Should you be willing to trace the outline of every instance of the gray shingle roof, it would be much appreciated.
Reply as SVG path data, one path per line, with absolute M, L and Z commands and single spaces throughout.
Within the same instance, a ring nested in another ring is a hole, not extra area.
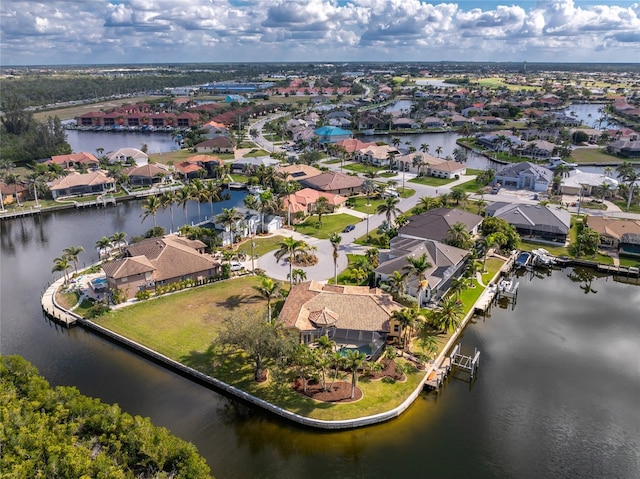
M 454 224 L 459 222 L 466 225 L 468 233 L 482 223 L 483 217 L 479 215 L 473 214 L 462 210 L 446 208 L 437 208 L 425 212 L 410 219 L 409 223 L 399 229 L 398 234 L 401 237 L 408 237 L 430 239 L 438 241 L 442 241 L 447 237 L 449 230 Z

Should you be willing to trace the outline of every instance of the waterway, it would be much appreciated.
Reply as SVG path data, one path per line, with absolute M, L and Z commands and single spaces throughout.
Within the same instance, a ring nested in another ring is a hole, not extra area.
M 78 152 L 83 151 L 95 154 L 100 147 L 106 153 L 122 148 L 135 148 L 140 149 L 143 144 L 147 145 L 148 154 L 169 152 L 179 149 L 179 145 L 174 140 L 169 133 L 115 132 L 100 132 L 77 130 L 66 130 L 67 140 L 74 152 Z
M 450 378 L 440 394 L 426 393 L 399 419 L 374 427 L 354 431 L 322 432 L 302 429 L 245 406 L 176 375 L 78 327 L 66 330 L 43 319 L 39 305 L 40 292 L 51 279 L 52 260 L 68 245 L 82 245 L 88 253 L 81 256 L 81 263 L 95 260 L 95 240 L 118 231 L 139 235 L 151 226 L 151 219 L 140 222 L 140 203 L 132 202 L 98 210 L 64 211 L 0 223 L 0 351 L 4 354 L 19 354 L 32 361 L 52 384 L 76 386 L 81 392 L 121 406 L 127 412 L 151 417 L 153 422 L 194 443 L 207 460 L 217 478 L 375 478 L 386 477 L 489 478 L 587 478 L 640 478 L 640 416 L 636 405 L 640 394 L 640 287 L 616 282 L 609 277 L 569 277 L 571 270 L 557 271 L 548 277 L 522 276 L 516 307 L 494 308 L 490 317 L 478 319 L 466 329 L 461 341 L 468 355 L 476 346 L 482 352 L 480 371 L 476 381 L 470 384 L 463 373 Z M 170 225 L 169 211 L 158 215 L 158 225 Z M 188 216 L 195 221 L 196 205 L 189 205 Z

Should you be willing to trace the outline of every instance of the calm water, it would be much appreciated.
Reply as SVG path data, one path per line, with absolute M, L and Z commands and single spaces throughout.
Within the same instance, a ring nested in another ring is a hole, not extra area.
M 538 477 L 543 478 L 640 478 L 640 416 L 636 405 L 640 394 L 640 287 L 618 283 L 606 277 L 574 282 L 568 276 L 572 270 L 556 271 L 549 277 L 522 277 L 516 309 L 494 307 L 491 317 L 479 320 L 467 329 L 461 341 L 468 354 L 477 346 L 482 352 L 480 375 L 472 385 L 462 376 L 450 379 L 439 395 L 425 393 L 401 418 L 379 426 L 354 431 L 325 433 L 301 429 L 244 406 L 171 373 L 79 328 L 64 330 L 44 320 L 39 307 L 39 295 L 51 276 L 52 259 L 67 245 L 83 245 L 88 252 L 82 259 L 95 259 L 94 243 L 99 237 L 123 230 L 138 235 L 151 226 L 150 219 L 140 224 L 140 204 L 126 203 L 114 208 L 63 212 L 1 223 L 1 354 L 20 354 L 33 362 L 53 385 L 75 385 L 84 394 L 119 403 L 127 412 L 151 417 L 153 421 L 197 445 L 218 478 L 326 478 L 421 477 L 454 478 Z M 158 224 L 169 225 L 168 212 L 158 217 Z M 188 217 L 195 219 L 195 208 L 191 204 Z
M 114 132 L 99 132 L 75 130 L 67 130 L 67 140 L 74 152 L 84 151 L 95 154 L 98 148 L 102 148 L 106 153 L 122 148 L 135 148 L 140 149 L 143 144 L 146 144 L 148 153 L 161 153 L 172 151 L 179 149 L 178 145 L 171 137 L 169 133 Z

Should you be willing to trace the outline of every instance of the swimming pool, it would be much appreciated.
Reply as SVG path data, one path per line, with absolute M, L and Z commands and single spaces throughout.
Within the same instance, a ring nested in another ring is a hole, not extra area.
M 108 285 L 106 277 L 99 277 L 91 280 L 90 283 L 91 287 L 96 291 L 108 289 Z
M 339 351 L 342 356 L 346 356 L 347 352 L 348 351 L 357 350 L 362 353 L 363 353 L 367 356 L 371 356 L 372 352 L 371 347 L 369 344 L 365 344 L 358 347 L 343 347 L 339 349 Z

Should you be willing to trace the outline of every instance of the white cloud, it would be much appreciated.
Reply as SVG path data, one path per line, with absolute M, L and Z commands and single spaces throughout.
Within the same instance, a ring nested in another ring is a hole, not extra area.
M 570 0 L 541 0 L 531 7 L 531 1 L 513 0 L 495 8 L 484 7 L 482 2 L 473 2 L 481 8 L 468 9 L 463 1 L 436 4 L 418 0 L 255 0 L 99 0 L 89 1 L 55 0 L 49 1 L 3 0 L 0 4 L 2 35 L 0 47 L 4 64 L 119 62 L 186 61 L 371 60 L 470 60 L 637 61 L 640 44 L 640 4 L 622 0 L 603 0 L 601 5 L 584 4 Z

